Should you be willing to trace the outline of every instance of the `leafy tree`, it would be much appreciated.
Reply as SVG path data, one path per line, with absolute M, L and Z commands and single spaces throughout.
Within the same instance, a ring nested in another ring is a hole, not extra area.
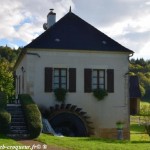
M 10 67 L 12 65 L 5 59 L 1 59 L 0 62 L 0 90 L 1 92 L 5 92 L 7 96 L 7 98 L 11 97 L 14 93 L 14 89 L 13 84 L 14 80 L 13 78 L 13 74 Z
M 21 50 L 21 48 L 16 49 L 18 50 L 12 49 L 11 48 L 7 46 L 3 47 L 5 46 L 0 46 L 0 59 L 6 58 L 5 59 L 12 63 L 13 62 L 15 62 Z
M 131 59 L 130 62 L 130 72 L 131 72 L 138 76 L 139 77 L 140 87 L 141 92 L 142 96 L 142 99 L 147 100 L 149 100 L 150 102 L 150 60 L 146 60 L 146 61 L 142 58 L 140 59 Z

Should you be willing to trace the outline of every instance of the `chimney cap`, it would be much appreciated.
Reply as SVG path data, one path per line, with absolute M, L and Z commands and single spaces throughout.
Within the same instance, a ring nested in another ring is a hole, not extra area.
M 50 10 L 52 13 L 54 9 L 52 8 Z
M 50 10 L 50 11 L 47 16 L 52 15 L 56 15 L 56 13 L 52 12 L 55 10 L 52 8 L 48 10 Z

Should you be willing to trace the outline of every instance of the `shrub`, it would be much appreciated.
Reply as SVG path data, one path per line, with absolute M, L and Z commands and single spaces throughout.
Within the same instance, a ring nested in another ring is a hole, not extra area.
M 4 109 L 0 109 L 0 133 L 8 133 L 9 131 L 9 126 L 11 122 L 11 117 L 10 113 L 9 113 L 5 110 Z
M 5 93 L 4 92 L 0 92 L 0 108 L 2 109 L 6 108 L 7 102 L 7 97 Z
M 93 89 L 93 94 L 97 99 L 98 101 L 104 99 L 104 97 L 108 95 L 107 91 L 103 89 L 95 89 L 94 91 Z
M 141 106 L 140 114 L 142 115 L 144 120 L 144 125 L 147 133 L 150 137 L 150 104 L 145 105 Z
M 22 105 L 23 106 L 26 117 L 28 128 L 30 133 L 30 137 L 33 138 L 35 138 L 39 136 L 42 130 L 42 123 L 41 114 L 38 108 L 38 107 L 32 99 L 30 95 L 26 94 L 23 94 L 19 95 L 19 98 Z
M 10 113 L 9 113 L 5 110 L 7 103 L 7 97 L 5 93 L 4 92 L 0 92 L 0 133 L 8 133 L 9 131 L 9 126 L 11 122 L 11 117 Z
M 150 124 L 147 124 L 146 126 L 145 124 L 145 128 L 148 135 L 150 136 Z
M 54 90 L 54 93 L 57 101 L 64 102 L 66 97 L 67 90 L 62 88 L 58 88 Z

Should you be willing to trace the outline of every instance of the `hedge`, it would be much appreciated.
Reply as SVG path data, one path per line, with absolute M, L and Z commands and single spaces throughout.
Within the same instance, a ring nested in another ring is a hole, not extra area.
M 9 128 L 11 121 L 11 117 L 10 113 L 9 113 L 5 110 L 4 109 L 0 109 L 0 133 L 5 133 L 3 134 L 8 133 L 9 133 L 10 129 L 9 131 L 10 128 Z
M 4 92 L 0 92 L 0 133 L 9 133 L 9 128 L 11 121 L 11 114 L 9 113 L 5 110 L 7 103 L 7 98 L 5 93 Z
M 38 108 L 38 107 L 33 100 L 30 95 L 26 94 L 23 94 L 19 95 L 19 98 L 24 110 L 27 122 L 28 128 L 30 135 L 31 138 L 35 138 L 39 136 L 42 130 L 42 123 L 41 114 Z
M 7 104 L 7 97 L 5 93 L 4 92 L 0 92 L 0 107 L 1 109 L 5 109 Z

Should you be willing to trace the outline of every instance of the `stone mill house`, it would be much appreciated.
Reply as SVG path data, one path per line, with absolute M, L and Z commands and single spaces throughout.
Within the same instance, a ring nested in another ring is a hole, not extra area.
M 53 119 L 49 120 L 53 128 L 60 128 L 61 126 L 69 128 L 76 136 L 80 136 L 93 135 L 97 137 L 110 138 L 117 138 L 116 122 L 120 121 L 124 122 L 123 135 L 124 133 L 124 139 L 129 139 L 130 136 L 129 131 L 129 91 L 128 74 L 129 58 L 134 52 L 130 50 L 109 37 L 70 11 L 66 15 L 56 22 L 56 14 L 51 10 L 47 16 L 47 22 L 43 26 L 45 30 L 40 36 L 24 47 L 15 65 L 16 81 L 16 95 L 24 93 L 29 94 L 37 104 L 39 106 L 43 106 L 48 109 L 53 108 L 53 112 L 57 111 Z M 67 90 L 66 99 L 63 105 L 57 101 L 54 94 L 54 90 L 58 88 L 62 88 Z M 102 100 L 98 101 L 96 97 L 93 96 L 93 89 L 102 89 L 107 91 L 107 95 Z

